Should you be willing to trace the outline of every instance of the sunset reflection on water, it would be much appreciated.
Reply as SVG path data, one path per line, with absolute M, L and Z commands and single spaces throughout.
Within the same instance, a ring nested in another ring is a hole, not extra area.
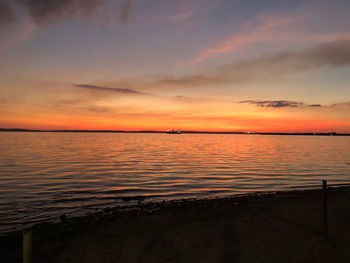
M 0 137 L 1 146 L 0 157 L 0 216 L 1 220 L 0 231 L 5 231 L 18 227 L 21 223 L 45 221 L 63 214 L 79 215 L 95 209 L 117 205 L 131 204 L 139 201 L 176 199 L 181 198 L 197 198 L 244 193 L 255 191 L 272 191 L 316 186 L 320 185 L 320 180 L 326 179 L 333 183 L 350 182 L 350 137 L 322 136 L 285 136 L 210 134 L 184 134 L 180 135 L 164 134 L 86 133 L 4 133 Z

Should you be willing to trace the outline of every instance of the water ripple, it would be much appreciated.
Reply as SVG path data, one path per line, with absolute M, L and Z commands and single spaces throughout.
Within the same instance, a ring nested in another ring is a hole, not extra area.
M 323 178 L 333 183 L 344 183 L 350 181 L 350 137 L 224 135 L 195 135 L 185 134 L 178 136 L 163 134 L 46 133 L 0 133 L 0 233 L 25 227 L 35 223 L 56 219 L 62 214 L 79 215 L 110 206 L 131 204 L 142 201 L 150 201 L 238 194 L 254 191 L 271 191 L 318 186 Z

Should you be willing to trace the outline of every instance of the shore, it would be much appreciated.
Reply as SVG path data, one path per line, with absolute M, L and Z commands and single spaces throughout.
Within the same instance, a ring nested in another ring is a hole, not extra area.
M 321 190 L 313 190 L 255 194 L 241 196 L 202 200 L 186 200 L 149 204 L 142 204 L 136 207 L 108 209 L 98 213 L 79 218 L 69 218 L 61 217 L 61 223 L 45 223 L 33 227 L 33 262 L 234 262 L 350 262 L 350 187 L 330 188 L 328 192 L 328 239 L 323 238 L 323 194 Z M 14 232 L 0 238 L 0 262 L 22 262 L 22 238 L 20 232 Z

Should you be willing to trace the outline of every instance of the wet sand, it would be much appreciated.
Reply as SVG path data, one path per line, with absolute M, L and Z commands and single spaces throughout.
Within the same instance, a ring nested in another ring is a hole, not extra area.
M 33 262 L 350 262 L 350 187 L 330 188 L 328 192 L 328 237 L 326 241 L 322 235 L 323 227 L 322 219 L 323 195 L 322 190 L 299 191 L 261 194 L 206 200 L 186 200 L 153 204 L 145 204 L 127 209 L 115 208 L 81 218 L 61 218 L 61 222 L 56 224 L 48 223 L 33 227 Z M 21 262 L 21 233 L 11 233 L 4 237 L 0 237 L 0 262 Z

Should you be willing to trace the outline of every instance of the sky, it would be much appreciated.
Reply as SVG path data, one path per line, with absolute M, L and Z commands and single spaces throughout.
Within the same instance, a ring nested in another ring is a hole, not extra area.
M 206 131 L 286 132 L 350 132 L 350 9 L 350 0 L 294 0 L 119 0 L 0 0 L 0 128 L 126 130 L 154 130 L 165 131 L 171 129 Z

